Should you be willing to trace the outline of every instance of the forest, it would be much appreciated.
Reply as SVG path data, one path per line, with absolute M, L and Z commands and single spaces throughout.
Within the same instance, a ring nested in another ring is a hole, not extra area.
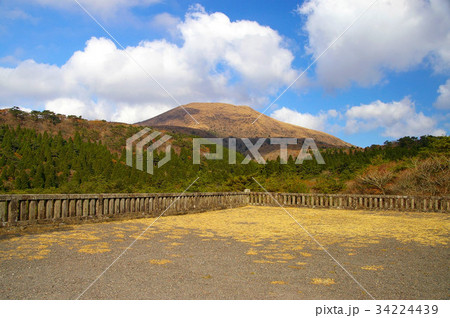
M 310 192 L 329 193 L 401 194 L 418 195 L 448 195 L 450 180 L 450 137 L 404 137 L 394 141 L 364 148 L 330 149 L 320 150 L 326 165 L 318 165 L 315 160 L 307 160 L 300 164 L 295 164 L 295 158 L 290 157 L 287 164 L 280 164 L 280 160 L 270 160 L 264 165 L 252 161 L 248 164 L 240 164 L 245 156 L 238 153 L 237 164 L 231 166 L 227 160 L 207 160 L 203 158 L 199 166 L 192 163 L 192 135 L 173 134 L 171 160 L 151 175 L 126 165 L 125 139 L 142 128 L 129 125 L 115 125 L 107 123 L 94 123 L 78 117 L 68 117 L 45 111 L 28 114 L 11 108 L 0 115 L 0 193 L 102 193 L 125 192 L 181 192 L 198 177 L 198 181 L 190 188 L 192 192 L 241 191 L 248 189 L 255 191 L 263 191 L 253 178 L 262 184 L 268 191 L 306 193 Z M 156 153 L 155 165 L 164 154 Z M 228 158 L 226 147 L 223 158 Z

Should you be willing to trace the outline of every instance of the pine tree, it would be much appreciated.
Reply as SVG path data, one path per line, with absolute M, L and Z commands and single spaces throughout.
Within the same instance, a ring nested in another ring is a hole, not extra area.
M 21 170 L 18 176 L 15 181 L 15 188 L 20 190 L 27 189 L 30 187 L 30 182 L 28 174 L 23 170 Z
M 31 183 L 33 188 L 44 188 L 45 184 L 45 181 L 44 168 L 42 164 L 42 163 L 37 166 L 36 171 L 33 177 L 32 183 Z

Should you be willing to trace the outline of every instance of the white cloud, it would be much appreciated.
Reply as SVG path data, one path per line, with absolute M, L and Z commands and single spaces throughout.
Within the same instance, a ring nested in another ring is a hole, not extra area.
M 45 105 L 45 109 L 50 110 L 56 113 L 69 114 L 86 117 L 86 118 L 97 119 L 107 118 L 112 121 L 121 122 L 127 122 L 131 123 L 143 118 L 145 119 L 153 117 L 170 109 L 165 105 L 137 104 L 129 105 L 125 103 L 120 103 L 119 107 L 112 107 L 104 101 L 101 101 L 97 103 L 91 100 L 85 100 L 85 101 L 74 98 L 59 98 L 49 101 Z
M 65 98 L 59 98 L 50 101 L 46 103 L 46 109 L 57 113 L 61 113 L 74 115 L 78 116 L 85 115 L 88 110 L 88 105 L 77 99 Z
M 151 74 L 182 104 L 197 101 L 220 101 L 260 106 L 267 101 L 268 96 L 275 93 L 283 86 L 290 84 L 299 73 L 291 65 L 294 58 L 291 52 L 285 48 L 283 39 L 275 30 L 250 21 L 231 22 L 227 16 L 221 13 L 206 14 L 201 6 L 187 13 L 185 21 L 177 25 L 183 44 L 179 46 L 166 40 L 144 41 L 134 47 L 127 47 L 125 52 L 117 48 L 112 41 L 102 38 L 93 38 L 88 41 L 84 50 L 75 52 L 69 60 L 61 67 L 38 63 L 32 60 L 24 61 L 14 68 L 0 68 L 0 98 L 3 103 L 44 105 L 53 111 L 70 114 L 75 112 L 87 118 L 98 118 L 131 122 L 144 120 L 148 116 L 159 113 L 177 105 L 142 69 Z M 132 56 L 139 66 L 134 63 L 127 55 Z
M 440 72 L 449 72 L 450 66 L 450 2 L 446 0 L 380 0 L 363 15 L 318 61 L 316 67 L 316 73 L 319 81 L 329 89 L 347 87 L 353 82 L 366 86 L 374 85 L 383 79 L 386 71 L 406 71 L 428 59 L 435 71 Z M 356 17 L 368 7 L 372 0 L 310 0 L 299 6 L 297 11 L 306 18 L 304 29 L 309 37 L 307 52 L 317 57 L 341 34 Z
M 167 30 L 171 33 L 175 33 L 177 26 L 181 22 L 179 18 L 170 14 L 166 12 L 164 12 L 153 17 L 150 23 L 151 27 L 157 28 L 161 28 Z
M 327 112 L 328 116 L 333 117 L 338 117 L 339 115 L 339 114 L 336 110 L 332 109 L 331 109 Z
M 194 63 L 201 68 L 208 68 L 213 72 L 220 72 L 220 68 L 227 67 L 238 71 L 241 78 L 255 88 L 259 86 L 261 92 L 269 90 L 269 93 L 274 93 L 281 85 L 289 84 L 295 79 L 297 74 L 291 67 L 294 56 L 289 50 L 284 47 L 284 42 L 281 36 L 271 28 L 259 25 L 256 21 L 244 21 L 230 22 L 229 18 L 223 13 L 206 14 L 201 6 L 187 16 L 186 21 L 178 27 L 185 42 L 183 48 L 190 63 Z
M 333 109 L 314 115 L 307 113 L 301 113 L 294 110 L 283 107 L 273 112 L 270 116 L 278 120 L 307 128 L 323 131 L 334 132 L 338 132 L 343 130 L 348 134 L 352 135 L 360 133 L 373 131 L 381 129 L 381 135 L 386 137 L 399 138 L 405 136 L 435 135 L 437 136 L 446 135 L 446 131 L 438 128 L 438 121 L 434 118 L 425 115 L 421 112 L 416 112 L 414 103 L 406 96 L 403 100 L 386 103 L 378 100 L 366 105 L 354 106 L 349 108 L 343 113 Z M 341 120 L 345 120 L 345 126 L 343 126 Z
M 430 134 L 433 135 L 444 135 L 445 131 L 441 129 L 437 129 L 437 121 L 434 119 L 425 115 L 421 112 L 416 112 L 414 104 L 407 96 L 403 100 L 386 103 L 380 101 L 376 101 L 368 105 L 354 106 L 348 109 L 345 114 L 346 120 L 346 124 L 345 129 L 347 133 L 352 134 L 379 129 L 383 129 L 382 136 L 397 138 L 405 136 L 418 136 Z
M 171 109 L 166 105 L 144 104 L 137 104 L 139 105 L 133 104 L 134 105 L 121 104 L 112 116 L 112 120 L 118 122 L 135 122 L 143 118 L 147 119 L 158 115 Z
M 5 103 L 18 104 L 28 101 L 40 101 L 54 96 L 63 94 L 68 92 L 61 69 L 55 66 L 46 64 L 39 64 L 32 60 L 26 60 L 14 68 L 0 68 L 0 97 Z
M 0 15 L 3 19 L 18 20 L 24 20 L 32 22 L 36 22 L 38 20 L 29 14 L 22 10 L 15 8 L 17 9 L 11 9 L 9 10 L 4 8 L 0 8 Z
M 317 115 L 313 115 L 309 113 L 301 113 L 291 109 L 285 107 L 281 107 L 283 108 L 274 111 L 270 116 L 278 120 L 288 123 L 315 130 L 324 131 L 328 125 L 327 121 L 330 117 L 334 117 L 338 116 L 337 111 L 333 109 L 326 112 L 328 113 L 322 112 Z
M 15 65 L 19 64 L 21 61 L 16 57 L 12 55 L 8 55 L 0 58 L 0 64 L 4 64 Z
M 434 105 L 436 108 L 446 110 L 450 109 L 450 79 L 448 79 L 445 84 L 441 85 L 438 90 L 439 95 Z
M 31 113 L 32 109 L 24 107 L 17 107 L 21 110 L 28 113 Z M 0 109 L 7 109 L 12 108 L 11 106 L 0 106 Z

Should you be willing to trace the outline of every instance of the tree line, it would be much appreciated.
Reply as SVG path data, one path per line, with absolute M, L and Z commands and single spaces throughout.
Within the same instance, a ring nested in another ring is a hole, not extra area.
M 279 160 L 268 160 L 264 166 L 252 161 L 248 164 L 241 164 L 245 156 L 238 153 L 237 164 L 233 165 L 228 164 L 228 149 L 224 149 L 224 160 L 202 160 L 199 165 L 192 164 L 192 145 L 187 137 L 180 134 L 173 136 L 177 151 L 172 149 L 171 160 L 161 168 L 155 169 L 153 175 L 125 165 L 126 155 L 124 147 L 118 150 L 109 148 L 100 141 L 91 140 L 89 136 L 78 131 L 71 137 L 65 138 L 60 134 L 39 133 L 33 129 L 3 125 L 0 128 L 0 193 L 96 193 L 119 192 L 181 192 L 198 176 L 198 180 L 189 191 L 241 191 L 248 188 L 254 191 L 263 191 L 253 178 L 259 181 L 268 191 L 281 192 L 304 192 L 339 193 L 343 192 L 424 194 L 428 192 L 435 195 L 448 193 L 448 184 L 450 148 L 450 137 L 404 137 L 396 141 L 364 148 L 334 149 L 325 149 L 321 151 L 326 164 L 321 166 L 314 160 L 305 160 L 302 165 L 295 164 L 295 158 L 289 157 L 287 164 L 281 164 Z M 433 184 L 426 189 L 417 187 L 418 179 L 422 185 L 429 181 Z M 155 153 L 155 165 L 165 154 Z

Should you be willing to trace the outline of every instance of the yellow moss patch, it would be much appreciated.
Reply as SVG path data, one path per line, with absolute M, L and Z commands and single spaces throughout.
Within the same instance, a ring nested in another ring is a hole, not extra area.
M 274 254 L 264 255 L 265 258 L 271 259 L 275 259 L 290 260 L 295 258 L 295 256 L 289 254 L 283 253 L 272 253 Z
M 26 259 L 31 260 L 38 260 L 46 258 L 44 257 L 46 256 L 37 255 L 33 255 L 35 256 L 30 256 Z
M 270 284 L 279 285 L 284 285 L 288 283 L 284 281 L 273 281 L 269 283 L 272 283 Z
M 208 238 L 213 238 L 215 235 L 211 233 L 206 233 L 204 234 L 200 234 L 197 236 Z
M 35 260 L 44 259 L 50 252 L 50 250 L 48 249 L 42 249 L 35 255 L 30 256 L 26 259 L 31 260 Z
M 86 245 L 78 249 L 78 252 L 82 253 L 91 254 L 103 253 L 108 252 L 110 251 L 108 243 L 103 242 L 103 243 L 94 244 Z
M 88 229 L 84 229 L 86 230 L 76 230 L 69 232 L 71 233 L 60 235 L 54 234 L 48 235 L 48 238 L 51 239 L 53 238 L 56 239 L 59 237 L 59 239 L 71 240 L 90 241 L 97 241 L 101 239 L 96 234 L 92 229 L 90 233 Z
M 166 235 L 165 237 L 169 239 L 180 239 L 183 237 L 179 235 Z
M 144 236 L 146 235 L 140 235 L 140 233 L 138 234 L 129 236 L 132 238 L 136 240 L 148 240 L 152 238 L 148 237 Z
M 304 269 L 304 267 L 302 266 L 290 265 L 287 267 L 294 269 Z
M 328 278 L 313 278 L 311 282 L 313 284 L 318 285 L 322 285 L 327 286 L 335 284 L 335 283 L 334 279 Z
M 305 257 L 310 257 L 313 255 L 311 253 L 303 252 L 300 253 L 300 254 Z
M 245 254 L 248 255 L 258 255 L 258 252 L 253 249 L 251 249 Z
M 268 260 L 255 260 L 252 262 L 256 263 L 267 264 L 272 264 L 275 262 Z
M 375 271 L 379 270 L 383 270 L 384 268 L 383 266 L 379 265 L 378 266 L 374 265 L 369 265 L 361 267 L 362 269 L 367 270 Z
M 448 216 L 442 213 L 399 212 L 393 211 L 369 211 L 297 208 L 285 208 L 295 218 L 322 244 L 326 246 L 334 244 L 350 249 L 354 249 L 375 244 L 384 239 L 394 239 L 400 243 L 413 243 L 429 246 L 448 245 L 450 224 Z M 160 232 L 173 238 L 194 233 L 205 238 L 219 237 L 228 241 L 223 244 L 232 245 L 234 241 L 250 244 L 255 247 L 264 246 L 267 255 L 273 255 L 274 259 L 284 259 L 275 257 L 276 253 L 288 254 L 308 246 L 310 251 L 317 247 L 310 245 L 310 238 L 300 231 L 295 221 L 288 217 L 279 217 L 278 212 L 285 214 L 280 208 L 251 206 L 247 207 L 196 214 L 191 214 L 162 218 L 146 233 L 139 239 L 149 239 Z M 76 250 L 83 249 L 89 242 L 96 246 L 95 252 L 103 252 L 110 249 L 97 246 L 96 242 L 114 242 L 115 239 L 137 237 L 155 218 L 144 218 L 111 222 L 107 225 L 99 224 L 89 224 L 73 225 L 70 230 L 21 236 L 3 240 L 0 249 L 0 260 L 43 257 L 39 250 L 51 250 L 55 246 Z M 313 255 L 305 252 L 300 254 L 307 258 Z M 182 245 L 183 243 L 174 242 L 172 246 Z M 353 254 L 357 251 L 346 251 Z M 38 248 L 44 245 L 48 247 Z
M 149 261 L 151 262 L 149 263 L 156 265 L 164 265 L 169 263 L 173 263 L 172 262 L 171 260 L 163 259 L 154 259 Z

